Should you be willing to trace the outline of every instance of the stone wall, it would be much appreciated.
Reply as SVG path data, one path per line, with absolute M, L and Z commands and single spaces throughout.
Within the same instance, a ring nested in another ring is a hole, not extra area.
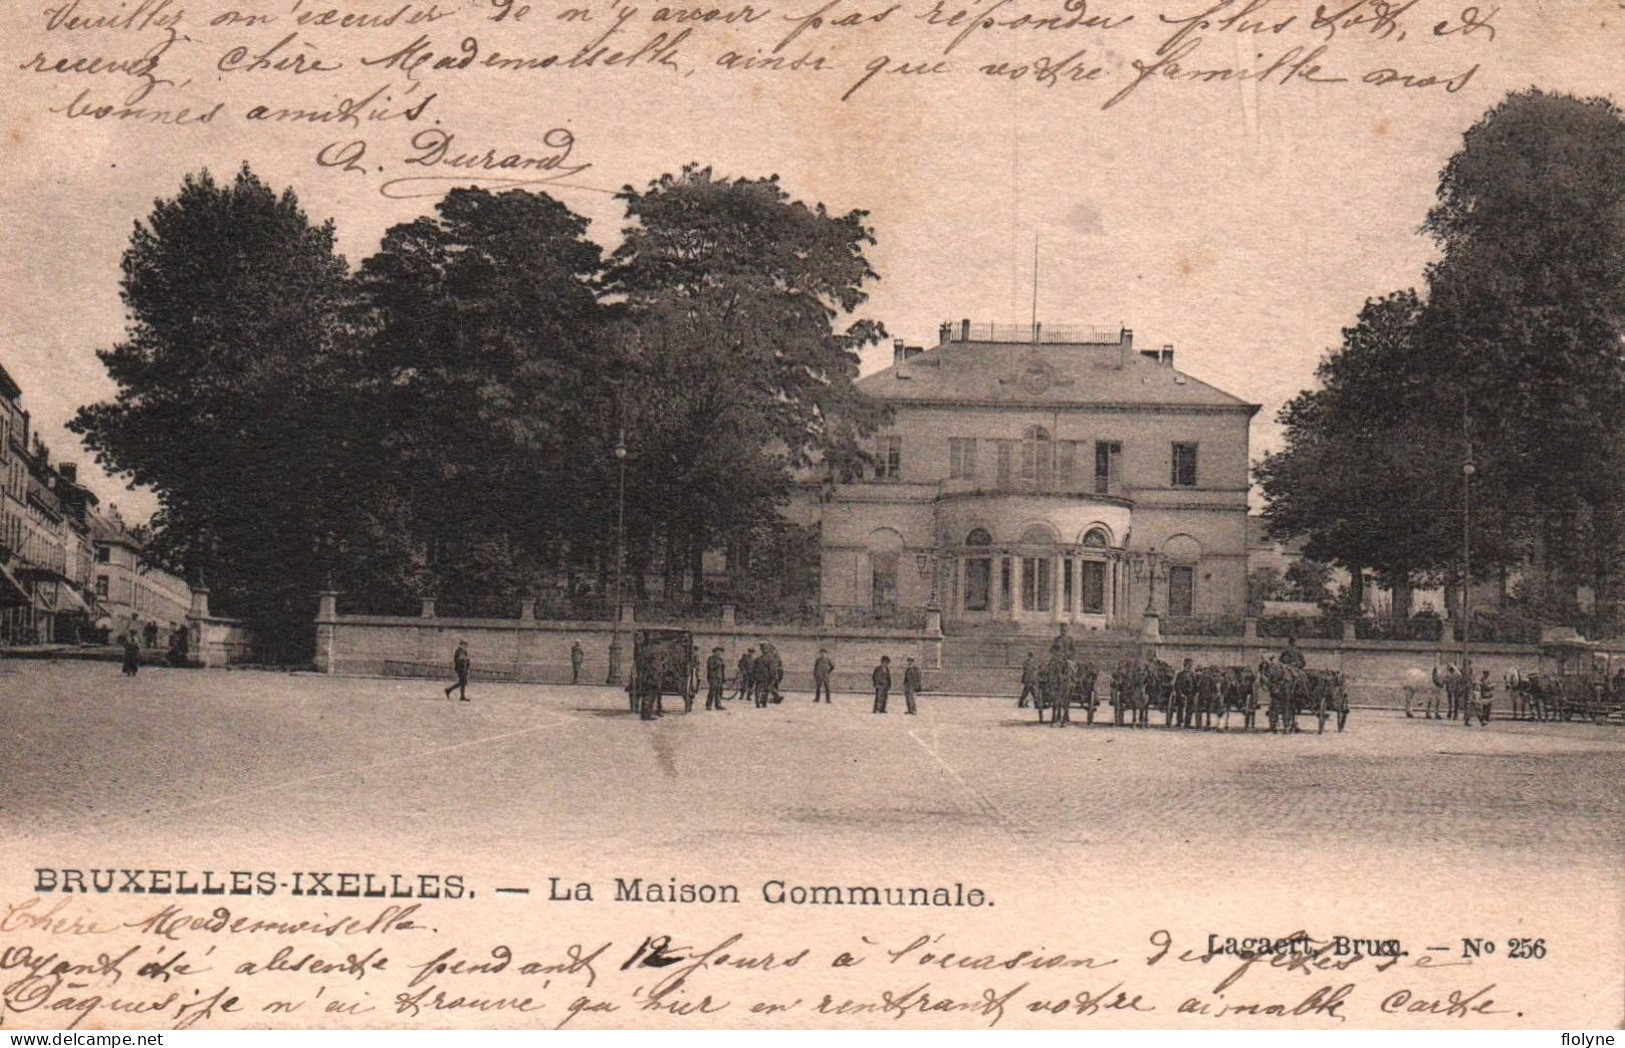
M 606 680 L 612 629 L 608 622 L 580 622 L 340 615 L 325 598 L 317 620 L 316 664 L 319 671 L 338 674 L 449 678 L 452 653 L 459 641 L 468 641 L 475 679 L 562 683 L 571 680 L 571 643 L 579 642 L 585 654 L 581 682 L 602 685 Z M 827 649 L 836 666 L 834 688 L 859 692 L 868 689 L 870 675 L 882 654 L 891 656 L 895 685 L 901 687 L 901 670 L 907 657 L 917 658 L 930 680 L 941 665 L 941 634 L 935 631 L 864 628 L 727 625 L 708 622 L 691 629 L 703 658 L 720 645 L 732 679 L 741 653 L 766 641 L 777 647 L 786 669 L 785 688 L 811 690 L 811 668 L 820 648 Z M 621 629 L 623 669 L 631 664 L 633 623 Z

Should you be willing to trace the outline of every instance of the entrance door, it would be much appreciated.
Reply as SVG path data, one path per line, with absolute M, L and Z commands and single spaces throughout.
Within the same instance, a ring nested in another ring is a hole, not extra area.
M 1190 566 L 1176 565 L 1170 567 L 1168 573 L 1168 614 L 1172 617 L 1188 617 L 1193 614 L 1194 594 L 1194 568 Z

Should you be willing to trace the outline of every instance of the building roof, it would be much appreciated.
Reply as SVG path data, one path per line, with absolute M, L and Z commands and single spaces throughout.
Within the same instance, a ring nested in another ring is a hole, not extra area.
M 20 387 L 2 365 L 0 365 L 0 395 L 11 400 L 16 400 L 21 397 L 22 391 Z
M 1071 333 L 1041 330 L 1041 339 L 1013 337 L 1015 332 L 987 327 L 985 340 L 966 321 L 960 329 L 944 324 L 941 342 L 934 348 L 895 360 L 891 367 L 858 380 L 860 391 L 892 402 L 1061 406 L 1106 405 L 1214 409 L 1256 412 L 1259 408 L 1172 367 L 1173 349 L 1134 351 L 1131 331 Z
M 123 545 L 139 551 L 143 546 L 119 523 L 100 512 L 92 511 L 89 514 L 91 535 L 93 542 Z

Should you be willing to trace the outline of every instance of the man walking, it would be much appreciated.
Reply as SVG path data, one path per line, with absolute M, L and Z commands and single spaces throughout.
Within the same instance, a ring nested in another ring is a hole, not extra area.
M 571 644 L 570 659 L 572 670 L 572 684 L 578 684 L 580 674 L 584 661 L 584 651 L 578 639 Z
M 814 700 L 815 704 L 820 701 L 820 695 L 825 703 L 831 703 L 830 676 L 833 671 L 834 666 L 825 649 L 820 649 L 813 667 L 813 679 L 815 690 Z
M 722 647 L 715 647 L 708 659 L 706 665 L 708 692 L 705 710 L 721 710 L 726 673 L 726 667 Z
M 459 701 L 466 702 L 470 701 L 465 694 L 471 666 L 471 662 L 466 640 L 459 642 L 453 657 L 453 667 L 456 678 L 456 682 L 445 689 L 445 695 L 449 700 L 453 691 L 459 691 Z
M 886 714 L 890 686 L 892 685 L 889 656 L 882 656 L 872 675 L 872 679 L 874 687 L 874 701 L 873 714 Z
M 907 715 L 915 715 L 917 711 L 916 701 L 917 695 L 922 689 L 921 673 L 913 657 L 907 657 L 903 680 Z
M 1039 671 L 1034 654 L 1028 651 L 1022 667 L 1022 688 L 1018 701 L 1018 708 L 1026 708 L 1030 696 L 1035 704 L 1039 701 L 1038 694 Z
M 125 676 L 133 677 L 137 675 L 140 662 L 140 648 L 136 630 L 132 627 L 123 637 L 123 658 L 122 671 Z

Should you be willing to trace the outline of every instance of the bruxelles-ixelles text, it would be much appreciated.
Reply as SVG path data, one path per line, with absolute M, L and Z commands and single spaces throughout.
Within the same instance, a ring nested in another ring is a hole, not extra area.
M 36 894 L 127 894 L 169 896 L 273 896 L 453 900 L 474 898 L 476 893 L 462 874 L 389 873 L 342 871 L 241 871 L 108 868 L 35 868 L 33 889 Z M 822 906 L 981 907 L 994 905 L 985 890 L 959 882 L 929 885 L 857 885 L 811 884 L 771 878 L 760 885 L 756 898 L 769 905 Z M 615 877 L 600 883 L 549 876 L 537 895 L 550 902 L 614 902 L 678 904 L 739 904 L 745 896 L 737 884 L 684 881 L 676 878 Z M 529 887 L 501 889 L 508 893 L 532 895 Z

